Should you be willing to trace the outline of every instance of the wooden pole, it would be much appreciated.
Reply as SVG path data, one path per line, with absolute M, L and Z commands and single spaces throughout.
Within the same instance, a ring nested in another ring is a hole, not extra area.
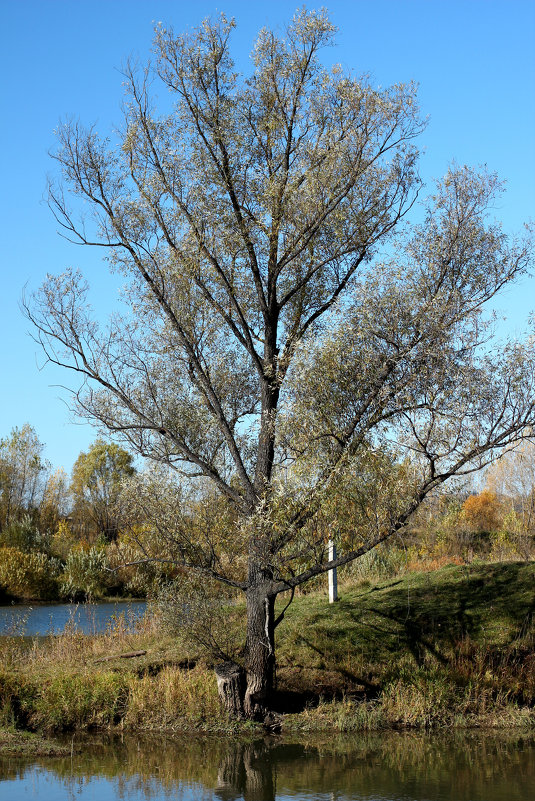
M 338 600 L 337 579 L 337 569 L 335 568 L 328 571 L 329 602 L 332 603 Z M 336 546 L 332 539 L 329 539 L 328 544 L 328 560 L 331 561 L 336 559 Z

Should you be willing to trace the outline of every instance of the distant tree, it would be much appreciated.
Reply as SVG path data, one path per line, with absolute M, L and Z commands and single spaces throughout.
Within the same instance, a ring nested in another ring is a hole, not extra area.
M 50 535 L 54 535 L 58 529 L 60 522 L 63 521 L 68 514 L 70 505 L 69 488 L 69 480 L 67 475 L 62 468 L 58 468 L 47 475 L 42 494 L 39 512 L 39 528 Z
M 38 508 L 41 503 L 48 463 L 41 457 L 45 446 L 40 441 L 34 429 L 27 422 L 21 429 L 13 428 L 9 436 L 0 440 L 0 530 Z
M 504 504 L 509 507 L 509 513 L 507 519 L 510 537 L 519 554 L 524 558 L 531 558 L 535 545 L 535 443 L 532 439 L 512 449 L 508 449 L 498 461 L 487 470 L 486 482 L 487 488 L 497 493 Z
M 234 680 L 233 713 L 262 718 L 270 708 L 275 662 L 276 597 L 333 568 L 351 562 L 401 530 L 427 495 L 453 476 L 467 474 L 492 461 L 498 449 L 521 439 L 535 422 L 534 346 L 510 343 L 493 352 L 482 310 L 505 285 L 524 273 L 531 259 L 531 241 L 506 237 L 489 215 L 501 186 L 494 175 L 454 166 L 423 206 L 413 227 L 403 224 L 420 188 L 413 139 L 423 130 L 413 85 L 375 90 L 367 79 L 322 67 L 317 51 L 332 40 L 334 29 L 325 12 L 298 12 L 283 36 L 262 29 L 252 53 L 252 76 L 243 80 L 230 57 L 229 39 L 233 25 L 224 18 L 181 36 L 157 27 L 154 65 L 139 73 L 126 66 L 126 119 L 116 143 L 75 122 L 60 126 L 56 158 L 64 181 L 50 188 L 50 203 L 68 238 L 104 250 L 127 282 L 125 315 L 116 314 L 103 332 L 92 318 L 86 297 L 87 285 L 77 272 L 51 277 L 26 309 L 48 358 L 81 374 L 76 409 L 128 442 L 139 453 L 175 469 L 190 493 L 211 483 L 233 510 L 233 531 L 201 530 L 200 536 L 171 515 L 154 518 L 151 559 L 170 560 L 185 569 L 243 591 L 247 606 L 244 659 L 227 675 Z M 328 562 L 317 516 L 336 488 L 347 484 L 359 522 L 345 533 L 336 561 Z M 176 104 L 159 114 L 152 91 L 158 79 Z M 377 502 L 372 492 L 377 478 L 384 490 Z M 83 220 L 70 205 L 83 198 Z
M 531 535 L 535 535 L 535 442 L 529 441 L 517 447 L 506 451 L 502 457 L 487 471 L 486 482 L 488 488 L 495 492 L 517 512 L 521 517 L 523 529 Z
M 73 467 L 70 489 L 74 504 L 73 512 L 79 521 L 90 521 L 96 533 L 102 535 L 108 540 L 115 540 L 118 532 L 117 502 L 122 480 L 135 474 L 132 455 L 118 445 L 98 439 L 90 447 L 87 453 L 81 452 Z

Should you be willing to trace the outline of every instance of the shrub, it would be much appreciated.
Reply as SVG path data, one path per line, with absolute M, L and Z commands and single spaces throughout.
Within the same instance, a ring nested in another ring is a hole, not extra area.
M 243 605 L 237 604 L 233 592 L 202 576 L 185 574 L 174 581 L 161 586 L 156 604 L 162 629 L 168 633 L 180 635 L 181 640 L 210 660 L 236 660 L 243 646 L 242 627 Z
M 48 552 L 48 537 L 40 532 L 29 515 L 24 515 L 20 521 L 13 522 L 4 528 L 0 535 L 0 546 L 15 548 L 22 552 L 37 551 Z
M 26 552 L 14 547 L 2 547 L 0 551 L 0 585 L 4 588 L 6 593 L 17 598 L 46 600 L 57 597 L 58 591 L 58 580 L 60 572 L 60 564 L 58 560 L 49 558 L 43 553 L 32 551 Z
M 367 552 L 348 566 L 341 576 L 350 581 L 382 581 L 406 572 L 408 562 L 413 555 L 410 550 L 397 547 L 391 543 L 387 543 Z
M 81 597 L 86 600 L 101 597 L 110 581 L 109 567 L 105 550 L 92 545 L 87 551 L 80 548 L 70 551 L 66 560 L 61 582 L 61 591 L 63 595 L 76 599 Z
M 50 548 L 52 553 L 64 561 L 66 560 L 71 550 L 79 545 L 79 541 L 75 536 L 67 521 L 61 519 L 58 523 L 50 542 Z

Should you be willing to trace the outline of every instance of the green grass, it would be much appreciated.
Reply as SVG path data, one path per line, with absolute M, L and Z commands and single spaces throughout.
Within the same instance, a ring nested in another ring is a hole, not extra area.
M 297 692 L 308 694 L 311 706 L 318 693 L 323 696 L 322 713 L 306 711 L 307 725 L 314 725 L 310 718 L 326 716 L 325 703 L 338 699 L 332 710 L 338 728 L 390 726 L 476 725 L 511 725 L 512 720 L 531 724 L 535 692 L 535 671 L 533 611 L 535 607 L 535 565 L 522 563 L 448 566 L 432 572 L 410 574 L 374 585 L 365 584 L 344 589 L 340 601 L 331 606 L 317 596 L 300 599 L 287 613 L 287 627 L 279 636 L 279 685 L 295 700 Z
M 362 583 L 344 587 L 340 601 L 330 606 L 325 593 L 296 597 L 277 633 L 278 709 L 286 714 L 285 729 L 298 731 L 324 729 L 344 731 L 404 727 L 477 726 L 535 726 L 535 635 L 532 616 L 535 605 L 535 564 L 520 563 L 449 566 L 429 573 L 416 572 L 376 584 Z M 87 637 L 71 631 L 62 636 L 39 638 L 4 638 L 0 645 L 0 725 L 50 732 L 99 729 L 234 732 L 239 728 L 227 721 L 219 708 L 214 673 L 198 653 L 192 653 L 185 644 L 149 625 L 134 635 L 120 625 L 103 635 Z M 100 662 L 101 657 L 139 649 L 147 650 L 143 656 Z M 233 614 L 239 616 L 243 611 L 233 606 Z
M 386 663 L 410 654 L 418 665 L 431 656 L 439 662 L 448 658 L 449 652 L 467 638 L 476 645 L 498 648 L 520 647 L 524 644 L 533 645 L 533 615 L 535 607 L 535 565 L 523 563 L 447 566 L 433 572 L 413 573 L 372 586 L 362 585 L 345 589 L 337 603 L 328 605 L 325 598 L 310 596 L 298 599 L 286 613 L 286 629 L 281 631 L 279 642 L 287 661 L 304 664 L 312 662 L 318 666 L 336 668 L 347 660 L 353 663 L 361 662 L 371 669 L 377 664 L 382 672 Z

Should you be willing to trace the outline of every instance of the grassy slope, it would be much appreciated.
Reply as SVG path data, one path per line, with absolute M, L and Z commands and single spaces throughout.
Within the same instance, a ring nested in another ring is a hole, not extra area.
M 346 588 L 337 604 L 331 606 L 316 597 L 302 599 L 288 611 L 287 629 L 280 636 L 279 680 L 288 691 L 322 692 L 327 698 L 342 693 L 369 701 L 377 725 L 424 725 L 474 722 L 476 716 L 488 723 L 504 724 L 513 716 L 521 721 L 535 700 L 535 669 L 533 613 L 535 608 L 535 565 L 522 563 L 447 566 L 434 572 L 414 573 L 375 585 L 363 585 Z
M 533 633 L 533 614 L 535 607 L 535 565 L 522 563 L 450 566 L 429 573 L 413 573 L 372 586 L 362 585 L 344 589 L 337 604 L 331 605 L 317 596 L 298 599 L 288 612 L 286 618 L 286 630 L 280 638 L 284 659 L 289 663 L 308 664 L 342 673 L 344 665 L 356 667 L 362 665 L 373 673 L 384 673 L 390 662 L 411 656 L 416 665 L 425 662 L 427 657 L 433 657 L 441 663 L 463 640 L 492 649 L 523 645 Z
M 534 725 L 535 675 L 533 612 L 535 604 L 535 564 L 499 564 L 447 567 L 431 573 L 413 573 L 375 585 L 362 584 L 344 588 L 339 603 L 330 606 L 324 594 L 296 598 L 277 634 L 279 708 L 287 713 L 286 729 L 333 728 L 343 730 L 404 726 L 477 725 Z M 213 671 L 183 662 L 189 656 L 179 642 L 162 636 L 149 627 L 135 636 L 120 629 L 95 638 L 74 634 L 28 642 L 3 641 L 5 659 L 0 658 L 0 722 L 49 731 L 103 727 L 173 730 L 197 729 L 220 731 L 230 729 L 219 710 Z M 148 653 L 141 657 L 98 662 L 99 657 L 144 648 Z

